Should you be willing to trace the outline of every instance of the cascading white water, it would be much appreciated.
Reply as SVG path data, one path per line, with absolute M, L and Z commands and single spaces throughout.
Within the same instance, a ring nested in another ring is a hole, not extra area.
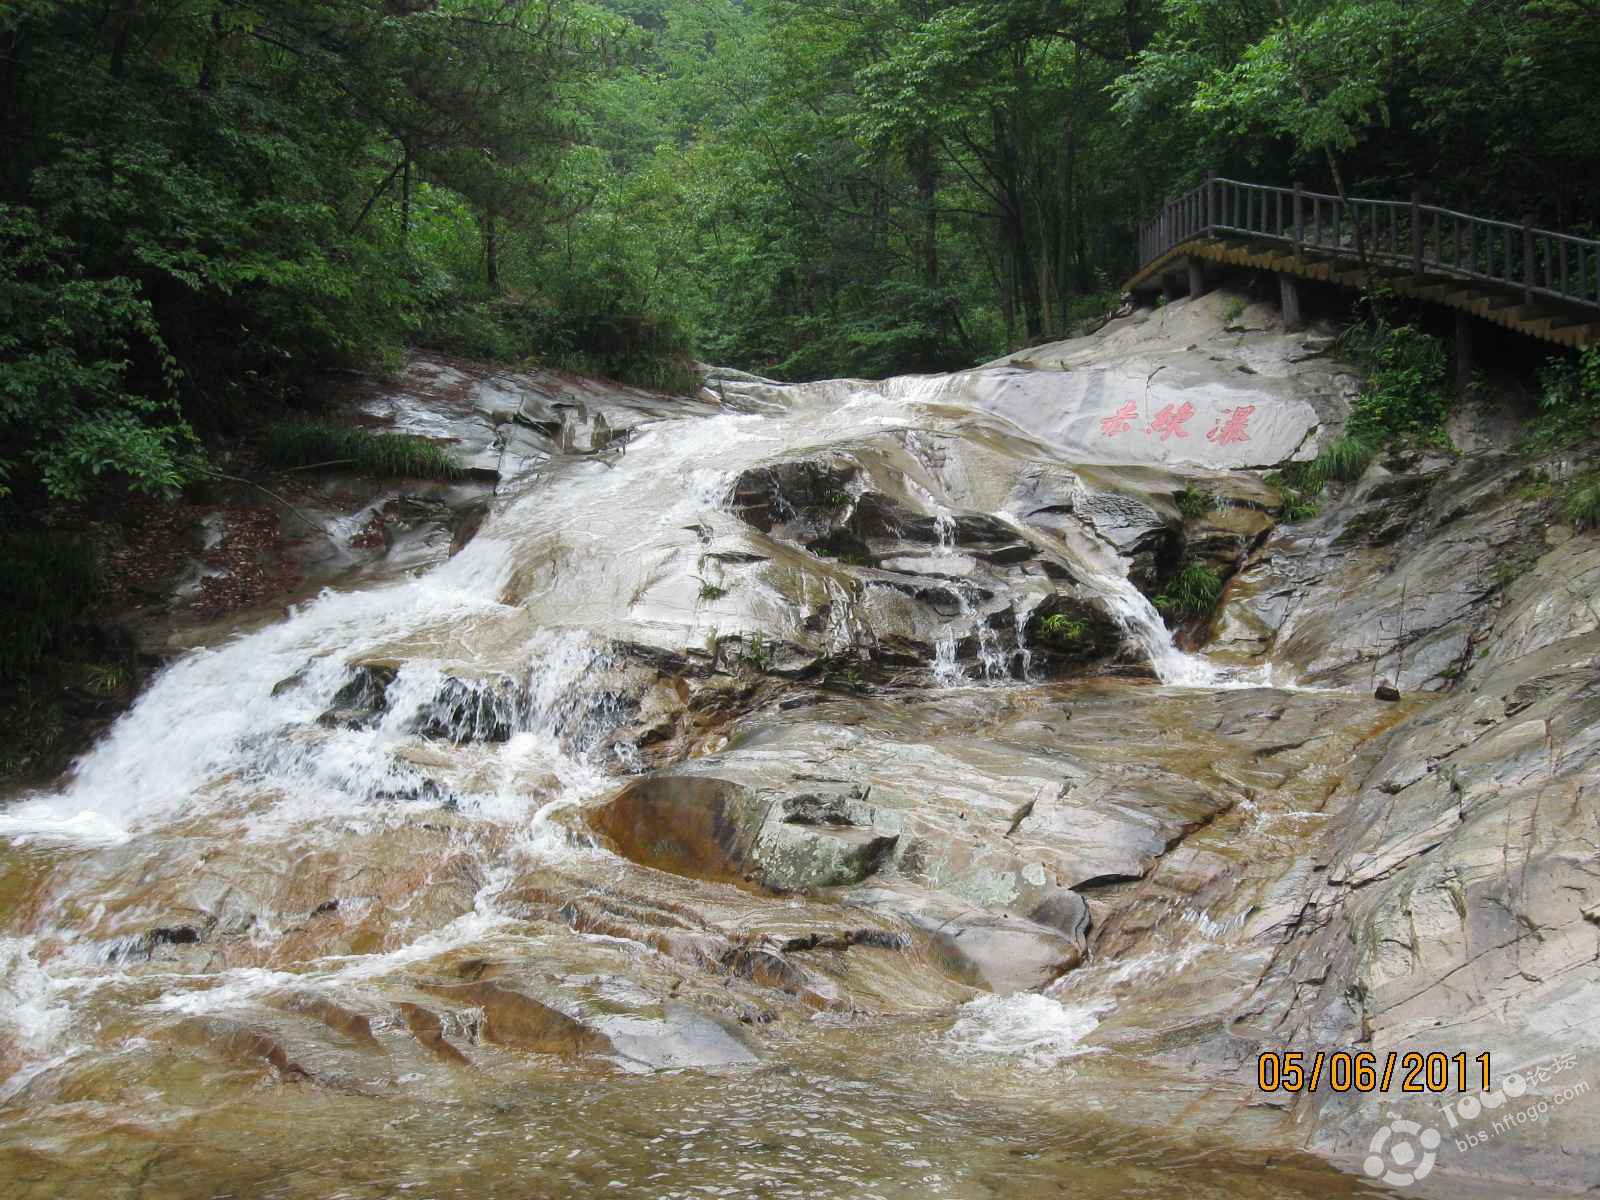
M 748 1147 L 811 1135 L 856 1145 L 859 1113 L 886 1109 L 877 1093 L 841 1108 L 872 1076 L 848 1039 L 876 1036 L 861 1012 L 915 1011 L 887 1064 L 914 1058 L 966 1086 L 973 1072 L 1068 1071 L 1112 1007 L 1100 997 L 1059 988 L 980 997 L 910 947 L 928 928 L 894 907 L 868 910 L 796 890 L 779 900 L 644 864 L 570 807 L 600 812 L 661 757 L 701 756 L 640 783 L 759 760 L 799 791 L 836 789 L 855 747 L 891 730 L 905 742 L 859 794 L 865 810 L 901 787 L 927 805 L 937 740 L 1052 701 L 966 687 L 922 705 L 815 683 L 871 647 L 925 658 L 932 630 L 937 683 L 1002 683 L 1035 667 L 1026 634 L 1037 603 L 1064 588 L 1062 566 L 1105 604 L 1170 685 L 1233 686 L 1201 659 L 1181 653 L 1112 550 L 1085 526 L 1060 535 L 1020 521 L 1010 433 L 970 410 L 921 381 L 874 388 L 797 387 L 753 414 L 698 415 L 638 426 L 622 456 L 559 461 L 520 482 L 458 556 L 430 571 L 356 593 L 322 595 L 276 624 L 171 664 L 60 789 L 0 811 L 7 896 L 27 895 L 0 941 L 0 1105 L 19 1094 L 42 1115 L 21 1135 L 80 1154 L 73 1121 L 96 1104 L 145 1142 L 163 1120 L 202 1143 L 207 1106 L 247 1113 L 222 1133 L 256 1132 L 249 1106 L 338 1140 L 372 1137 L 376 1114 L 418 1151 L 389 1150 L 423 1194 L 455 1186 L 425 1173 L 488 1149 L 505 1178 L 528 1178 L 581 1150 L 582 1182 L 540 1194 L 589 1195 L 597 1179 L 678 1194 L 702 1185 L 744 1196 L 773 1194 L 801 1177 L 789 1163 L 773 1171 Z M 915 513 L 917 540 L 902 571 L 811 551 L 736 510 L 742 477 L 822 455 L 853 460 L 852 500 L 887 500 Z M 737 1063 L 782 1059 L 803 1027 L 819 1048 L 802 1072 L 728 1072 L 710 1081 L 680 1145 L 714 1127 L 749 1130 L 744 1149 L 666 1160 L 631 1118 L 652 1106 L 672 1112 L 697 1085 L 679 1063 L 627 1061 L 628 1038 L 680 1031 L 685 1010 L 740 1021 Z M 1090 721 L 1059 735 L 1030 717 L 1039 753 L 976 737 L 939 787 L 964 830 L 1003 829 L 1016 808 L 992 802 L 1014 784 L 1019 803 L 1053 781 Z M 495 1046 L 475 975 L 548 1004 L 613 1039 L 601 1070 L 568 1073 L 543 1052 Z M 760 666 L 756 634 L 807 651 L 798 686 L 753 716 L 677 726 L 685 696 L 767 700 L 784 688 L 785 662 Z M 433 1011 L 452 1044 L 469 1049 L 473 1074 L 434 1060 L 401 1013 Z M 927 1181 L 877 1188 L 871 1175 L 893 1156 L 869 1145 L 866 1174 L 831 1194 L 964 1194 Z M 311 1015 L 308 1000 L 370 1016 L 380 1054 Z M 1042 553 L 1021 559 L 957 540 L 998 519 Z M 312 1071 L 301 1088 L 256 1086 L 280 1068 L 259 1058 L 263 1041 Z M 1054 931 L 1008 920 L 1002 945 L 1057 944 Z M 1013 845 L 996 833 L 980 885 L 1004 879 Z M 909 472 L 897 441 L 915 424 L 931 431 Z M 1132 704 L 1174 702 L 1158 690 L 1111 683 Z M 369 712 L 348 695 L 364 677 L 383 695 Z M 740 1113 L 752 1085 L 792 1090 Z M 1223 926 L 1197 910 L 1183 929 L 1207 937 Z M 544 1087 L 555 1099 L 544 1111 L 514 1107 Z M 787 991 L 788 971 L 836 991 Z M 911 866 L 892 886 L 937 890 Z M 635 728 L 675 740 L 632 745 L 622 733 Z M 618 684 L 630 670 L 651 681 L 628 694 Z M 875 932 L 847 955 L 825 947 Z M 808 737 L 787 750 L 778 735 L 804 727 Z M 591 1100 L 635 1070 L 610 1101 Z M 951 1028 L 925 1032 L 940 1009 Z
M 26 1057 L 27 1065 L 8 1079 L 0 1078 L 0 1104 L 19 1092 L 32 1077 L 72 1056 L 78 1048 L 65 1042 L 64 1036 L 71 1022 L 71 1010 L 59 984 L 33 958 L 35 938 L 0 937 L 0 1032 L 15 1037 Z
M 1181 687 L 1216 687 L 1226 680 L 1225 672 L 1199 656 L 1178 649 L 1157 609 L 1124 575 L 1109 572 L 1094 578 L 1093 583 L 1113 617 L 1129 636 L 1136 640 L 1148 656 L 1153 669 L 1162 683 Z

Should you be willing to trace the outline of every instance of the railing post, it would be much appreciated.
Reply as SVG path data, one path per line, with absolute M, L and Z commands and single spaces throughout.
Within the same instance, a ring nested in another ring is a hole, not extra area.
M 1215 187 L 1215 171 L 1208 173 L 1204 187 L 1204 221 L 1208 235 L 1213 226 L 1213 199 Z
M 1411 229 L 1413 274 L 1419 276 L 1423 274 L 1422 261 L 1423 263 L 1422 244 L 1421 196 L 1418 188 L 1413 187 L 1411 194 Z
M 1522 224 L 1523 238 L 1523 292 L 1525 305 L 1532 305 L 1532 291 L 1534 283 L 1534 258 L 1533 215 L 1524 216 Z
M 1303 217 L 1302 212 L 1303 196 L 1303 184 L 1297 180 L 1294 185 L 1294 253 L 1296 258 L 1302 257 L 1303 230 Z

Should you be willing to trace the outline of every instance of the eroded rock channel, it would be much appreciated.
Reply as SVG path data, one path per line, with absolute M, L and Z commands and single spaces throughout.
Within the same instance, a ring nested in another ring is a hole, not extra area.
M 1503 439 L 1463 426 L 1460 457 L 1380 463 L 1311 521 L 1284 526 L 1262 473 L 1336 435 L 1352 384 L 1320 334 L 1282 334 L 1256 309 L 1228 331 L 1220 292 L 960 376 L 782 386 L 724 371 L 690 402 L 591 389 L 564 397 L 517 375 L 465 381 L 447 415 L 480 471 L 482 523 L 393 547 L 353 585 L 171 664 L 57 790 L 15 798 L 0 814 L 0 1178 L 19 1196 L 818 1195 L 1325 1196 L 1381 1192 L 1364 1169 L 1375 1133 L 1396 1118 L 1440 1125 L 1437 1096 L 1261 1093 L 1255 1063 L 1261 1051 L 1491 1052 L 1498 1072 L 1575 1058 L 1569 1081 L 1600 1074 L 1595 779 L 1600 736 L 1600 541 L 1562 529 Z M 1600 1178 L 1592 1108 L 1575 1103 L 1469 1152 L 1446 1140 L 1412 1195 L 1564 1194 Z M 1150 598 L 1197 560 L 1230 580 L 1214 618 L 1170 631 Z M 427 400 L 393 395 L 399 426 L 433 428 Z

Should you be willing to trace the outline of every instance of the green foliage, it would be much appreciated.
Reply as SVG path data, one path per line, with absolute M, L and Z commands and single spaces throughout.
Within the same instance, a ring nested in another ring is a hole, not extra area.
M 861 690 L 864 686 L 864 677 L 859 668 L 852 667 L 835 674 L 835 678 L 845 687 L 850 690 Z
M 0 714 L 4 719 L 0 724 L 0 780 L 22 776 L 54 762 L 60 755 L 68 728 L 67 715 L 58 689 L 37 688 L 26 682 L 13 695 L 0 702 Z
M 0 147 L 0 499 L 27 511 L 121 487 L 162 494 L 183 485 L 199 455 L 194 430 L 238 429 L 256 407 L 277 405 L 330 365 L 390 362 L 427 313 L 464 307 L 501 287 L 486 244 L 493 239 L 503 274 L 531 277 L 538 232 L 566 202 L 546 189 L 577 124 L 575 83 L 610 71 L 625 25 L 581 0 L 451 0 L 378 9 L 357 0 L 266 0 L 247 9 L 213 0 L 187 6 L 127 5 L 110 14 L 67 0 L 36 0 L 0 11 Z M 498 354 L 518 346 L 480 343 L 473 349 Z
M 1311 519 L 1317 515 L 1320 510 L 1320 505 L 1316 497 L 1294 489 L 1284 491 L 1280 513 L 1280 520 L 1287 525 Z
M 1215 608 L 1222 592 L 1222 579 L 1214 568 L 1191 558 L 1166 582 L 1161 592 L 1153 598 L 1153 603 L 1164 615 L 1180 618 L 1195 618 L 1209 615 Z
M 134 680 L 134 671 L 127 662 L 112 662 L 110 663 L 91 663 L 86 665 L 85 672 L 88 689 L 99 695 L 108 696 L 125 691 Z
M 280 469 L 301 469 L 339 464 L 367 474 L 386 477 L 455 479 L 464 474 L 460 463 L 448 450 L 424 438 L 404 434 L 376 433 L 364 429 L 318 421 L 303 421 L 275 425 L 265 430 L 261 442 L 262 458 L 270 465 Z
M 1223 315 L 1225 324 L 1233 325 L 1242 317 L 1246 309 L 1246 304 L 1238 298 L 1230 299 L 1224 310 Z
M 1199 519 L 1222 505 L 1216 493 L 1187 487 L 1174 494 L 1174 500 L 1182 516 L 1190 520 Z
M 699 387 L 701 378 L 692 361 L 686 336 L 673 321 L 622 311 L 583 310 L 568 305 L 506 300 L 472 302 L 454 298 L 427 315 L 415 341 L 422 346 L 464 356 L 541 364 L 677 394 L 693 394 Z
M 1279 519 L 1286 524 L 1313 518 L 1319 510 L 1319 500 L 1326 481 L 1313 463 L 1290 463 L 1279 471 L 1272 471 L 1263 476 L 1263 482 L 1277 490 L 1280 496 Z
M 1361 438 L 1347 432 L 1320 452 L 1314 460 L 1289 464 L 1280 470 L 1267 473 L 1262 479 L 1280 493 L 1279 519 L 1286 524 L 1307 520 L 1317 515 L 1324 490 L 1330 481 L 1352 482 L 1360 478 L 1375 455 L 1371 445 Z
M 0 573 L 0 611 L 6 615 L 7 628 L 0 637 L 0 686 L 21 680 L 46 656 L 57 650 L 94 601 L 102 584 L 98 551 L 88 542 L 50 530 L 0 532 L 0 559 L 6 566 Z
M 1083 639 L 1088 634 L 1088 623 L 1084 620 L 1070 617 L 1061 613 L 1053 613 L 1036 621 L 1034 625 L 1034 635 L 1037 641 L 1060 648 L 1067 648 Z
M 1547 472 L 1543 470 L 1535 470 L 1521 474 L 1512 492 L 1514 498 L 1521 501 L 1543 501 L 1554 495 L 1554 486 Z
M 750 637 L 749 641 L 744 643 L 740 657 L 742 662 L 758 673 L 766 673 L 771 667 L 774 661 L 773 648 L 766 641 L 761 633 L 757 632 Z
M 1367 442 L 1347 432 L 1324 449 L 1312 463 L 1307 473 L 1308 480 L 1354 482 L 1363 475 L 1374 457 L 1374 451 Z
M 1600 524 L 1600 472 L 1588 472 L 1573 479 L 1563 488 L 1562 507 L 1567 518 L 1579 528 L 1593 528 Z
M 728 593 L 728 588 L 720 584 L 701 578 L 698 598 L 702 601 L 714 601 L 725 597 Z
M 1494 576 L 1497 587 L 1503 591 L 1509 588 L 1527 569 L 1528 564 L 1524 561 L 1506 559 L 1496 563 L 1494 569 Z
M 81 500 L 97 485 L 116 479 L 137 490 L 156 493 L 175 489 L 184 481 L 179 459 L 192 440 L 173 403 L 176 364 L 164 340 L 154 310 L 139 284 L 128 278 L 92 279 L 68 238 L 48 227 L 33 209 L 0 203 L 0 501 L 11 493 L 19 475 L 56 500 Z
M 1368 448 L 1396 440 L 1417 445 L 1449 445 L 1443 426 L 1453 401 L 1447 384 L 1448 356 L 1442 341 L 1409 324 L 1394 325 L 1385 317 L 1381 301 L 1372 302 L 1372 318 L 1347 330 L 1342 342 L 1366 373 L 1364 387 L 1353 405 L 1343 440 Z M 1352 452 L 1345 456 L 1352 462 L 1360 456 Z
M 1531 454 L 1569 448 L 1593 437 L 1600 418 L 1600 347 L 1590 346 L 1574 356 L 1553 356 L 1540 371 L 1540 414 L 1529 425 L 1522 447 Z

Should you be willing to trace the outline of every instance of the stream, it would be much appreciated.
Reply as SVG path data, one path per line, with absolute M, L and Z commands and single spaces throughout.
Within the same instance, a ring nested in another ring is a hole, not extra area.
M 725 407 L 607 418 L 626 440 L 553 455 L 499 490 L 483 528 L 451 558 L 311 598 L 282 619 L 174 660 L 55 791 L 22 795 L 0 810 L 0 1193 L 8 1197 L 1001 1197 L 1319 1197 L 1383 1193 L 1311 1154 L 1237 1067 L 1201 1053 L 1179 1070 L 1171 1050 L 1225 1028 L 1268 957 L 1269 932 L 1300 888 L 1296 858 L 1324 826 L 1321 808 L 1357 746 L 1397 718 L 1363 691 L 1298 687 L 1293 664 L 1218 662 L 1180 650 L 1130 573 L 1137 552 L 1105 513 L 1163 513 L 1196 469 L 1151 467 L 1130 483 L 1109 463 L 1082 463 L 939 380 L 784 387 L 751 383 Z M 1038 633 L 1052 611 L 1081 623 L 1055 646 Z M 1082 674 L 1090 642 L 1118 669 Z M 1258 487 L 1248 473 L 1213 472 L 1220 485 Z

